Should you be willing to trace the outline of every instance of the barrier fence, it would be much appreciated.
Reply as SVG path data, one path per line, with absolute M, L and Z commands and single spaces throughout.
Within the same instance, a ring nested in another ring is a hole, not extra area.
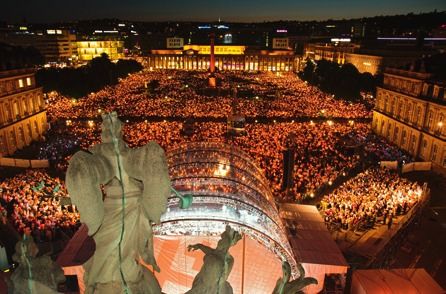
M 0 157 L 0 166 L 10 167 L 25 168 L 48 168 L 49 166 L 49 161 L 47 160 L 37 160 L 19 159 L 2 157 L 1 159 Z

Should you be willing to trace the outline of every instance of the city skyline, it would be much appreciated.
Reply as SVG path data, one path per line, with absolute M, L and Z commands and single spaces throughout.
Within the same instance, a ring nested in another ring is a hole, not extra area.
M 211 21 L 220 19 L 224 21 L 257 22 L 283 20 L 295 20 L 306 21 L 313 20 L 346 19 L 387 15 L 441 11 L 446 10 L 446 2 L 438 0 L 419 1 L 413 0 L 408 1 L 398 0 L 392 2 L 381 0 L 366 3 L 350 0 L 345 0 L 333 2 L 328 0 L 304 1 L 279 0 L 274 2 L 262 0 L 256 1 L 250 0 L 246 1 L 222 0 L 214 1 L 211 5 L 206 1 L 201 0 L 186 3 L 179 0 L 170 1 L 168 5 L 163 2 L 150 3 L 139 0 L 126 1 L 125 5 L 116 0 L 107 1 L 99 0 L 92 3 L 83 0 L 79 2 L 58 2 L 50 0 L 36 1 L 16 1 L 6 0 L 0 13 L 0 21 L 16 23 L 25 21 L 29 23 L 58 22 L 106 18 L 116 18 L 133 21 Z

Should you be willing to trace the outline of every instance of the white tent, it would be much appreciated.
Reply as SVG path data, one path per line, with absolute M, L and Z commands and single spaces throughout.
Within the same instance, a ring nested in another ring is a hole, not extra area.
M 305 269 L 307 277 L 312 277 L 318 279 L 318 285 L 311 285 L 304 289 L 306 293 L 319 293 L 323 288 L 325 275 L 330 274 L 346 274 L 348 269 L 348 265 L 341 251 L 333 239 L 316 207 L 311 205 L 282 204 L 280 208 L 280 217 L 284 220 L 288 227 L 295 231 L 295 235 L 290 235 L 289 239 L 297 261 L 302 264 Z

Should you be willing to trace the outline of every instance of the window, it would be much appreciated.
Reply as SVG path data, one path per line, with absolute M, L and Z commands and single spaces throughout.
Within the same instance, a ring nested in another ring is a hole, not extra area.
M 419 106 L 418 105 L 417 110 L 415 117 L 415 122 L 417 125 L 421 125 L 421 106 Z
M 401 142 L 401 146 L 404 146 L 406 143 L 406 130 L 403 130 L 402 133 Z
M 433 111 L 429 111 L 428 117 L 428 121 L 427 125 L 428 129 L 431 129 L 432 128 L 433 118 L 434 116 Z
M 410 103 L 408 103 L 406 109 L 405 119 L 409 121 L 411 120 L 412 112 L 412 104 Z
M 431 157 L 431 161 L 435 161 L 437 156 L 438 146 L 435 144 L 433 144 L 432 148 Z
M 6 142 L 5 138 L 3 134 L 0 134 L 0 155 L 5 155 L 9 152 L 7 150 Z
M 427 140 L 425 139 L 423 139 L 421 148 L 421 152 L 420 152 L 422 157 L 424 158 L 426 156 Z
M 32 81 L 30 77 L 28 77 L 27 76 L 26 81 L 27 86 L 31 86 L 32 85 Z
M 18 116 L 19 116 L 19 112 L 18 105 L 17 101 L 14 101 L 13 104 L 13 112 L 14 118 Z
M 24 83 L 23 79 L 20 79 L 18 80 L 19 88 L 23 88 L 24 87 Z
M 393 138 L 393 142 L 396 142 L 398 137 L 399 128 L 397 126 L 394 131 Z
M 22 103 L 23 112 L 26 113 L 28 112 L 27 106 L 26 99 L 24 99 L 23 98 Z
M 412 135 L 411 139 L 410 150 L 410 151 L 414 153 L 415 151 L 415 147 L 416 139 L 415 135 Z

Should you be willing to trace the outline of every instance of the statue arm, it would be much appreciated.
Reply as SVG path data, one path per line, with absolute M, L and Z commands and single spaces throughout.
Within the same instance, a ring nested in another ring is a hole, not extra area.
M 88 228 L 88 233 L 90 236 L 96 233 L 102 223 L 104 215 L 102 193 L 100 187 L 101 184 L 105 184 L 113 178 L 113 171 L 112 167 L 105 157 L 99 154 L 91 154 L 83 151 L 79 151 L 70 160 L 66 176 L 66 186 L 73 204 L 75 204 L 80 214 L 81 222 L 86 224 Z
M 213 253 L 215 249 L 209 247 L 205 245 L 201 244 L 197 243 L 199 244 L 189 245 L 188 246 L 188 251 L 202 250 L 201 251 L 206 255 L 211 254 Z

